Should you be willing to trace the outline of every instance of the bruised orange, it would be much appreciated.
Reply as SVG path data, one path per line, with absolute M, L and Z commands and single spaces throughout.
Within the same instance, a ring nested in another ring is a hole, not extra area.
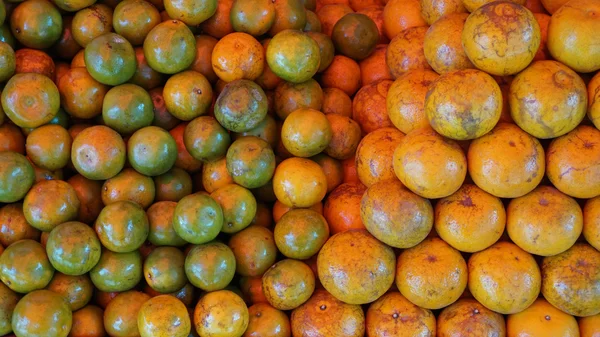
M 441 1 L 429 0 L 421 0 L 421 14 L 423 18 L 424 18 L 428 25 L 432 25 L 445 16 L 449 16 L 453 14 L 460 13 L 467 13 L 467 9 L 465 8 L 465 4 L 469 1 L 457 0 L 445 0 Z
M 462 45 L 462 33 L 465 22 L 469 14 L 460 12 L 449 14 L 437 20 L 428 30 L 425 36 L 424 43 L 424 51 L 425 57 L 428 62 L 435 71 L 441 74 L 450 71 L 467 69 L 474 67 L 472 63 L 467 56 Z
M 233 292 L 228 290 L 220 290 L 208 293 L 199 300 L 194 310 L 193 321 L 194 327 L 200 336 L 222 337 L 237 336 L 242 336 L 248 326 L 249 320 L 249 314 L 247 306 L 241 298 Z
M 384 16 L 383 14 L 384 10 L 384 6 L 382 3 L 381 5 L 373 4 L 357 10 L 357 13 L 363 14 L 369 17 L 376 25 L 378 29 L 379 34 L 379 38 L 378 42 L 382 44 L 386 44 L 390 41 L 385 34 L 384 27 Z M 363 1 L 361 0 L 354 0 L 357 1 Z
M 508 336 L 521 337 L 544 335 L 554 335 L 568 337 L 572 337 L 579 336 L 579 328 L 576 319 L 572 316 L 561 311 L 553 306 L 544 299 L 539 298 L 529 307 L 522 312 L 509 315 L 506 320 Z
M 313 79 L 310 79 L 302 83 L 282 82 L 275 88 L 273 103 L 277 116 L 284 120 L 294 111 L 303 108 L 310 108 L 316 110 L 320 110 L 323 102 L 323 90 L 317 81 Z
M 596 128 L 600 129 L 600 73 L 597 73 L 590 81 L 588 85 L 588 117 L 596 127 Z
M 364 86 L 355 94 L 353 101 L 353 114 L 352 118 L 359 124 L 362 130 L 363 134 L 367 134 L 378 129 L 393 126 L 386 109 L 386 96 L 393 81 L 384 79 Z
M 405 29 L 400 32 L 391 40 L 386 52 L 386 62 L 394 78 L 398 78 L 402 74 L 414 69 L 432 69 L 425 57 L 423 44 L 428 27 L 423 26 Z
M 442 337 L 450 337 L 467 335 L 471 335 L 485 337 L 497 337 L 506 336 L 505 318 L 501 315 L 488 309 L 475 300 L 470 298 L 464 298 L 443 309 L 438 317 L 437 326 L 437 336 Z
M 494 1 L 488 0 L 463 0 L 463 3 L 465 7 L 469 12 L 473 12 L 484 5 Z M 526 2 L 526 0 L 508 0 L 510 1 L 520 5 L 525 6 Z
M 396 179 L 394 172 L 392 156 L 398 145 L 404 136 L 404 134 L 395 128 L 390 127 L 379 129 L 366 135 L 360 142 L 356 152 L 356 167 L 358 178 L 367 188 L 377 182 L 387 180 Z
M 366 326 L 367 336 L 372 337 L 382 337 L 393 336 L 402 337 L 425 336 L 431 337 L 436 336 L 436 321 L 435 317 L 431 311 L 420 307 L 412 303 L 400 293 L 396 291 L 392 291 L 382 296 L 371 304 L 366 313 Z

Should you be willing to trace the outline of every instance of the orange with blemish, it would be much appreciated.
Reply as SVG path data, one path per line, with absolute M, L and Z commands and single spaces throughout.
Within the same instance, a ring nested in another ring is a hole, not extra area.
M 484 5 L 488 4 L 489 3 L 494 1 L 492 0 L 462 0 L 463 3 L 468 12 L 473 12 Z M 509 0 L 512 2 L 520 5 L 525 6 L 526 2 L 526 0 Z
M 464 25 L 466 20 L 469 15 L 466 13 L 452 13 L 439 19 L 429 27 L 424 40 L 424 54 L 427 61 L 436 72 L 442 74 L 450 71 L 474 68 L 474 66 L 465 53 L 461 38 Z
M 389 0 L 384 8 L 384 30 L 387 37 L 391 40 L 404 30 L 413 27 L 422 27 L 427 26 L 427 23 L 421 14 L 421 4 L 419 0 Z
M 464 152 L 456 142 L 445 138 L 430 128 L 426 127 L 412 131 L 401 140 L 393 155 L 393 166 L 395 174 L 405 186 L 415 193 L 425 198 L 441 198 L 449 196 L 458 190 L 465 180 L 467 169 L 467 161 Z
M 591 79 L 588 85 L 588 111 L 587 113 L 588 117 L 596 127 L 596 128 L 600 129 L 600 71 Z
M 390 336 L 401 337 L 412 337 L 417 336 L 428 337 L 432 337 L 436 336 L 436 321 L 435 317 L 431 311 L 417 306 L 409 301 L 397 291 L 393 291 L 384 295 L 370 305 L 366 314 L 366 326 L 367 336 L 372 337 L 386 337 Z
M 335 114 L 347 117 L 352 117 L 352 101 L 350 97 L 342 90 L 334 87 L 328 88 L 323 88 L 323 96 L 322 107 L 321 109 L 324 114 Z
M 514 198 L 522 196 L 532 191 L 541 181 L 544 175 L 545 167 L 545 161 L 544 150 L 539 141 L 519 128 L 516 124 L 499 123 L 491 132 L 471 142 L 467 156 L 469 173 L 476 185 L 485 191 L 495 196 L 503 198 Z
M 544 336 L 550 335 L 554 336 L 573 337 L 580 337 L 579 328 L 576 319 L 572 316 L 561 311 L 550 304 L 542 298 L 538 298 L 531 306 L 519 313 L 509 315 L 506 319 L 508 336 L 515 337 Z
M 351 229 L 365 229 L 360 214 L 360 206 L 361 200 L 367 188 L 361 182 L 351 182 L 341 184 L 328 195 L 323 210 L 323 215 L 327 221 L 331 235 Z
M 396 148 L 404 136 L 404 134 L 395 128 L 388 127 L 377 130 L 365 136 L 360 142 L 356 152 L 356 167 L 358 178 L 364 185 L 368 187 L 379 181 L 396 179 L 394 172 L 392 156 Z
M 429 122 L 424 111 L 424 105 L 426 94 L 431 83 L 440 76 L 432 70 L 422 69 L 407 72 L 396 79 L 390 87 L 386 99 L 386 106 L 389 117 L 394 126 L 404 133 L 408 133 L 416 129 L 429 126 Z
M 464 184 L 458 191 L 451 195 L 438 201 L 435 207 L 435 229 L 441 238 L 453 247 L 464 252 L 473 253 L 487 248 L 499 240 L 504 231 L 506 222 L 506 212 L 500 199 L 484 191 L 475 185 L 471 184 Z
M 432 69 L 425 57 L 423 45 L 426 33 L 429 27 L 423 26 L 406 29 L 400 32 L 391 40 L 388 46 L 386 54 L 386 62 L 392 75 L 396 78 L 405 73 L 411 70 L 420 69 Z
M 379 34 L 379 43 L 386 44 L 390 41 L 385 34 L 384 27 L 384 3 L 381 4 L 376 4 L 364 7 L 357 11 L 357 13 L 363 14 L 367 16 L 373 20 L 378 28 Z
M 595 198 L 587 200 L 583 209 L 583 234 L 587 242 L 596 249 L 600 250 L 600 197 L 595 197 Z
M 360 126 L 364 134 L 367 134 L 378 129 L 393 126 L 386 109 L 386 97 L 390 87 L 393 82 L 390 80 L 382 80 L 364 86 L 355 94 L 353 102 L 353 118 Z
M 364 194 L 361 200 L 360 215 L 366 229 L 379 240 L 393 247 L 400 248 L 409 248 L 415 246 L 426 238 L 433 226 L 433 209 L 429 201 L 405 189 L 398 180 L 388 180 L 371 185 Z
M 291 310 L 296 308 L 301 305 L 309 299 L 314 291 L 315 287 L 315 277 L 310 267 L 300 260 L 284 259 L 270 267 L 265 273 L 262 278 L 262 285 L 264 293 L 269 303 L 274 307 L 280 310 Z
M 211 193 L 223 186 L 234 183 L 233 179 L 229 173 L 226 166 L 226 157 L 213 161 L 205 163 L 202 169 L 202 184 L 206 192 Z
M 326 117 L 332 129 L 332 138 L 329 143 L 324 152 L 333 158 L 340 160 L 342 160 L 354 157 L 356 150 L 361 139 L 361 129 L 358 123 L 348 117 L 335 114 L 328 114 Z
M 505 318 L 501 315 L 488 309 L 472 298 L 462 298 L 453 304 L 443 309 L 438 317 L 437 328 L 438 337 L 476 336 L 483 337 L 502 337 L 506 336 Z
M 547 150 L 548 152 L 546 160 L 547 172 L 548 177 L 554 186 L 567 195 L 577 198 L 592 198 L 600 195 L 600 130 L 590 126 L 584 125 L 580 125 L 571 132 L 552 141 Z
M 497 1 L 486 4 L 472 12 L 465 22 L 462 34 L 462 41 L 467 55 L 476 67 L 492 75 L 508 75 L 515 74 L 526 68 L 533 59 L 539 47 L 541 39 L 539 26 L 532 13 L 521 5 L 508 1 Z
M 442 17 L 451 15 L 457 13 L 467 13 L 464 3 L 466 1 L 460 0 L 445 0 L 441 1 L 433 0 L 421 0 L 421 14 L 424 19 L 428 25 L 432 25 L 436 22 Z
M 318 164 L 321 168 L 326 177 L 327 183 L 327 193 L 331 192 L 334 189 L 343 182 L 343 169 L 342 165 L 338 160 L 331 157 L 323 153 L 321 153 L 310 158 L 310 159 Z
M 265 61 L 265 52 L 263 46 L 255 38 L 248 34 L 239 32 L 235 32 L 227 35 L 216 43 L 212 53 L 212 66 L 214 71 L 219 78 L 227 83 L 239 79 L 244 79 L 253 80 L 259 77 L 263 72 Z

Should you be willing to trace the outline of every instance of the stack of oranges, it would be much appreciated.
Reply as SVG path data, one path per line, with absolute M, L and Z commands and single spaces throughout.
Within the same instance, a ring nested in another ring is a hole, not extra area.
M 600 51 L 600 0 L 0 0 L 0 336 L 95 337 L 201 337 L 566 336 L 600 337 Z

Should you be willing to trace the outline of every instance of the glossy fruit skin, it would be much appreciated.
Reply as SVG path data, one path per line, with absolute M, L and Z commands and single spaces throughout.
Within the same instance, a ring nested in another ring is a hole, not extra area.
M 333 132 L 330 124 L 324 114 L 317 110 L 306 108 L 301 108 L 291 113 L 285 120 L 282 127 L 281 136 L 284 147 L 293 155 L 299 157 L 310 157 L 320 153 L 327 148 L 333 136 Z
M 462 35 L 463 46 L 468 57 L 475 66 L 489 74 L 502 76 L 516 74 L 525 68 L 533 59 L 539 47 L 541 40 L 540 28 L 532 13 L 521 5 L 508 1 L 503 1 L 486 4 L 480 7 L 471 14 L 465 23 Z
M 15 124 L 20 127 L 34 128 L 50 122 L 57 114 L 60 107 L 60 98 L 58 89 L 51 79 L 43 75 L 35 73 L 23 73 L 12 76 L 3 89 L 1 96 L 2 107 L 7 117 Z
M 154 178 L 154 183 L 156 187 L 156 201 L 178 201 L 185 196 L 192 193 L 193 183 L 190 175 L 186 170 L 175 167 L 167 172 Z
M 276 262 L 277 248 L 274 239 L 273 233 L 267 228 L 255 226 L 249 226 L 249 227 L 233 235 L 229 241 L 228 245 L 233 252 L 236 260 L 236 272 L 242 276 L 250 276 L 255 277 L 263 275 L 264 272 Z
M 214 110 L 215 118 L 227 129 L 234 132 L 243 132 L 248 131 L 255 127 L 266 117 L 268 106 L 267 97 L 259 85 L 249 80 L 240 79 L 228 83 L 223 89 L 216 100 Z
M 365 330 L 365 317 L 362 308 L 358 305 L 347 304 L 337 299 L 332 295 L 323 289 L 317 289 L 309 300 L 299 307 L 292 311 L 291 320 L 292 335 L 305 337 L 312 336 L 358 337 L 364 336 Z
M 462 298 L 451 305 L 443 309 L 438 317 L 437 326 L 437 331 L 439 336 L 448 337 L 463 334 L 467 334 L 472 332 L 479 336 L 491 337 L 496 336 L 506 336 L 506 324 L 503 316 L 488 309 L 474 299 L 468 298 Z
M 46 288 L 46 289 L 54 292 L 60 295 L 68 302 L 71 311 L 78 310 L 86 306 L 91 299 L 94 291 L 94 287 L 88 275 L 72 276 L 57 272 L 53 275 L 53 278 Z
M 106 126 L 98 125 L 87 128 L 79 133 L 73 140 L 71 156 L 75 169 L 83 176 L 92 180 L 105 180 L 114 177 L 121 171 L 125 164 L 126 158 L 126 150 L 125 143 L 122 138 L 117 132 Z
M 283 337 L 287 337 L 291 336 L 291 329 L 289 319 L 285 313 L 273 307 L 266 303 L 256 303 L 248 308 L 249 314 L 249 324 L 247 329 L 243 336 L 245 337 L 262 336 Z
M 5 334 L 9 334 L 13 330 L 11 323 L 13 312 L 15 307 L 19 301 L 19 296 L 4 284 L 5 283 L 0 282 L 0 333 Z
M 101 291 L 108 292 L 120 292 L 129 290 L 136 286 L 142 278 L 142 258 L 140 252 L 136 251 L 125 253 L 116 253 L 105 249 L 102 251 L 100 260 L 96 266 L 90 272 L 90 277 L 96 288 Z
M 143 209 L 137 204 L 130 201 L 116 201 L 104 207 L 100 213 L 95 223 L 95 229 L 101 242 L 103 247 L 117 253 L 126 253 L 135 251 L 140 248 L 147 238 L 149 230 L 148 218 Z
M 115 298 L 110 301 L 104 312 L 104 327 L 107 333 L 111 336 L 120 337 L 137 336 L 139 333 L 137 322 L 138 313 L 143 303 L 150 299 L 150 296 L 142 292 L 132 290 L 118 294 Z
M 191 322 L 185 305 L 175 297 L 168 295 L 159 295 L 148 300 L 140 307 L 137 319 L 139 331 L 141 337 L 187 337 L 191 330 Z
M 47 290 L 38 290 L 25 295 L 19 302 L 15 308 L 13 315 L 12 322 L 14 333 L 18 336 L 36 336 L 59 337 L 66 337 L 71 329 L 72 323 L 72 313 L 66 301 L 59 295 Z
M 585 243 L 577 243 L 565 252 L 554 256 L 545 257 L 541 264 L 542 274 L 542 294 L 547 301 L 555 307 L 564 312 L 571 315 L 584 317 L 594 315 L 600 313 L 600 309 L 597 304 L 600 297 L 600 291 L 595 286 L 600 278 L 600 254 L 597 250 Z M 583 278 L 579 275 L 587 275 Z
M 187 70 L 170 77 L 165 84 L 163 91 L 164 102 L 167 109 L 172 115 L 178 119 L 185 121 L 189 121 L 207 113 L 212 101 L 213 91 L 209 82 L 203 74 L 192 70 Z
M 46 287 L 51 280 L 54 274 L 54 270 L 47 257 L 43 246 L 39 243 L 33 240 L 26 239 L 14 243 L 5 249 L 3 253 L 0 257 L 0 280 L 12 290 L 21 293 L 26 293 Z
M 101 337 L 107 335 L 103 325 L 103 309 L 95 305 L 88 305 L 74 312 L 73 311 L 72 326 L 70 333 L 70 337 Z
M 393 155 L 398 146 L 405 135 L 397 129 L 392 127 L 388 127 L 379 129 L 368 134 L 361 140 L 357 148 L 355 159 L 357 174 L 361 183 L 368 187 L 380 181 L 397 179 L 394 171 L 393 162 Z
M 329 227 L 324 217 L 319 213 L 313 210 L 307 209 L 293 209 L 283 215 L 276 225 L 274 231 L 275 242 L 279 251 L 288 258 L 302 260 L 308 259 L 319 251 L 329 237 Z
M 29 158 L 34 164 L 42 168 L 54 171 L 65 167 L 70 161 L 70 152 L 72 140 L 66 129 L 59 125 L 49 124 L 34 129 L 28 136 L 26 142 L 26 150 Z
M 373 51 L 379 40 L 379 30 L 376 24 L 367 15 L 355 13 L 351 13 L 343 16 L 334 26 L 331 36 L 336 50 L 342 54 L 356 60 L 361 60 L 369 56 Z
M 173 166 L 177 158 L 177 147 L 174 139 L 168 132 L 161 128 L 154 126 L 147 126 L 135 132 L 130 138 L 128 142 L 127 156 L 130 164 L 137 171 L 148 176 L 155 176 L 163 174 L 170 170 Z
M 222 187 L 213 192 L 210 196 L 219 203 L 223 211 L 224 224 L 221 231 L 225 233 L 235 233 L 249 226 L 256 215 L 257 203 L 255 198 L 249 190 L 236 184 L 230 184 Z
M 233 29 L 238 32 L 244 32 L 254 36 L 260 36 L 268 32 L 275 22 L 276 16 L 274 1 L 266 0 L 257 1 L 247 0 L 236 0 L 233 3 L 230 13 L 231 24 Z
M 105 4 L 94 4 L 79 11 L 75 14 L 71 23 L 73 38 L 80 46 L 84 48 L 96 38 L 112 31 L 113 9 Z
M 530 307 L 519 313 L 507 316 L 507 330 L 509 335 L 519 337 L 539 333 L 545 333 L 549 332 L 556 333 L 561 336 L 579 336 L 579 328 L 576 319 L 572 316 L 561 311 L 550 304 L 545 300 L 541 298 L 535 301 Z
M 58 82 L 58 87 L 60 95 L 61 104 L 64 109 L 71 117 L 87 119 L 96 117 L 102 113 L 102 106 L 104 97 L 109 90 L 109 87 L 95 80 L 88 72 L 86 68 L 71 68 L 63 75 Z
M 225 155 L 232 139 L 226 129 L 222 127 L 214 117 L 208 116 L 201 116 L 191 121 L 186 127 L 183 136 L 185 147 L 192 157 L 203 162 L 208 162 L 216 160 Z
M 319 83 L 315 79 L 310 79 L 301 83 L 287 82 L 283 81 L 276 86 L 273 101 L 274 99 L 274 108 L 277 115 L 284 121 L 292 112 L 302 108 L 308 108 L 320 111 L 323 101 L 323 91 Z
M 392 334 L 399 337 L 424 336 L 436 336 L 436 321 L 435 317 L 431 311 L 417 306 L 409 301 L 397 291 L 390 291 L 382 296 L 371 304 L 366 313 L 366 329 L 368 336 L 379 337 L 383 337 Z
M 425 57 L 423 46 L 427 27 L 418 26 L 406 29 L 402 31 L 395 37 L 391 40 L 386 51 L 386 62 L 393 77 L 397 78 L 408 71 L 420 69 L 432 69 Z
M 178 236 L 173 227 L 173 217 L 177 206 L 177 202 L 171 201 L 160 201 L 155 203 L 147 209 L 147 214 L 149 222 L 149 228 L 148 241 L 154 245 L 159 246 L 174 246 L 179 247 L 184 245 L 188 242 Z
M 216 238 L 224 224 L 224 219 L 222 207 L 210 196 L 203 194 L 197 193 L 182 198 L 178 203 L 173 216 L 173 227 L 175 231 L 181 238 L 190 243 L 197 244 L 201 244 L 209 242 Z
M 73 187 L 63 180 L 46 180 L 38 182 L 30 189 L 23 202 L 23 211 L 28 223 L 39 230 L 46 231 L 50 231 L 61 223 L 76 219 L 80 205 L 77 195 Z
M 223 337 L 238 337 L 242 336 L 248 325 L 249 319 L 249 315 L 247 307 L 243 300 L 236 294 L 228 290 L 218 290 L 220 291 L 211 292 L 207 294 L 198 301 L 194 311 L 194 322 L 195 328 L 200 336 Z
M 169 0 L 164 2 L 165 9 L 170 18 L 177 18 L 187 25 L 192 26 L 198 25 L 205 21 L 214 15 L 217 10 L 218 0 L 203 0 L 196 3 L 191 1 L 183 1 Z
M 102 186 L 101 199 L 104 205 L 108 205 L 118 201 L 130 201 L 135 203 L 144 209 L 148 208 L 152 204 L 155 199 L 156 189 L 154 181 L 149 177 L 141 174 L 131 168 L 125 168 L 118 174 L 116 176 L 106 180 Z
M 26 195 L 33 184 L 35 179 L 35 173 L 32 166 L 25 156 L 15 152 L 0 152 L 0 202 L 5 203 L 11 203 L 19 201 Z
M 54 268 L 60 272 L 69 275 L 82 275 L 90 271 L 99 262 L 101 251 L 101 244 L 96 234 L 92 228 L 84 223 L 74 221 L 61 224 L 51 231 L 46 244 L 46 251 L 49 259 Z
M 236 262 L 235 257 L 231 249 L 225 244 L 218 242 L 210 242 L 210 243 L 194 246 L 188 253 L 185 259 L 185 273 L 190 283 L 196 287 L 209 292 L 223 289 L 232 281 L 235 274 L 236 266 Z
M 44 49 L 49 47 L 60 38 L 62 30 L 62 18 L 60 13 L 51 2 L 40 0 L 28 0 L 18 5 L 13 11 L 10 17 L 10 24 L 13 35 L 21 43 L 27 47 L 37 49 Z
M 86 67 L 91 76 L 99 82 L 104 84 L 113 86 L 125 83 L 132 77 L 135 72 L 137 63 L 134 50 L 132 46 L 126 39 L 119 35 L 114 33 L 107 33 L 96 38 L 89 43 L 85 48 L 84 56 Z
M 158 24 L 149 32 L 144 41 L 143 46 L 146 59 L 151 68 L 159 72 L 167 74 L 174 74 L 188 68 L 194 60 L 196 55 L 196 48 L 194 36 L 190 30 L 183 22 L 176 20 L 170 20 Z M 177 59 L 177 63 L 172 61 Z
M 246 136 L 238 139 L 233 142 L 227 151 L 226 160 L 226 167 L 234 182 L 246 188 L 257 188 L 263 186 L 269 182 L 273 176 L 276 166 L 275 156 L 273 151 L 267 142 L 257 137 L 251 136 Z
M 266 52 L 266 57 L 268 65 L 275 74 L 284 80 L 295 83 L 299 83 L 304 82 L 311 78 L 319 70 L 320 58 L 320 52 L 319 45 L 314 40 L 304 33 L 292 30 L 284 30 L 275 35 L 268 45 Z
M 0 60 L 4 65 L 0 72 L 0 81 L 3 82 L 9 79 L 15 73 L 16 65 L 16 59 L 15 52 L 9 44 L 2 42 L 0 45 Z
M 485 250 L 472 254 L 468 261 L 469 277 L 468 286 L 470 291 L 477 300 L 489 309 L 502 314 L 510 314 L 519 312 L 530 306 L 535 300 L 539 294 L 542 283 L 540 269 L 532 256 L 515 245 L 508 242 L 498 242 Z
M 267 299 L 271 305 L 280 310 L 291 310 L 296 308 L 308 300 L 313 294 L 315 287 L 315 277 L 313 272 L 310 267 L 303 262 L 290 259 L 286 259 L 278 262 L 269 268 L 262 277 L 263 290 Z
M 144 262 L 143 271 L 146 281 L 151 288 L 159 292 L 164 293 L 174 292 L 181 289 L 187 282 L 184 270 L 184 263 L 185 257 L 179 249 L 172 247 L 158 247 L 150 253 Z
M 122 134 L 130 134 L 144 127 L 151 126 L 154 116 L 152 99 L 146 90 L 137 85 L 128 83 L 116 86 L 110 89 L 104 97 L 102 107 L 102 119 L 105 125 Z
M 265 52 L 263 46 L 255 38 L 248 34 L 239 32 L 228 34 L 228 35 L 218 41 L 213 50 L 211 61 L 213 70 L 220 79 L 226 82 L 230 82 L 240 79 L 256 80 L 262 74 L 265 66 Z
M 116 33 L 121 35 L 128 40 L 131 44 L 135 46 L 143 44 L 145 38 L 151 29 L 160 23 L 160 12 L 150 2 L 138 0 L 127 0 L 119 3 L 114 10 L 112 22 L 113 27 Z
M 23 213 L 22 203 L 13 203 L 3 206 L 0 210 L 0 245 L 7 247 L 13 243 L 25 239 L 29 239 L 38 241 L 40 238 L 40 231 L 28 224 Z

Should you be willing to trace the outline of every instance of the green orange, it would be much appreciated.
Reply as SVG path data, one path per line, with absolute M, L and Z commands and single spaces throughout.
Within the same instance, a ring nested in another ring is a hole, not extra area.
M 193 119 L 186 127 L 183 135 L 185 147 L 192 157 L 203 162 L 207 162 L 215 160 L 225 155 L 231 142 L 231 137 L 225 128 L 223 128 L 215 118 L 210 116 L 203 116 Z
M 41 74 L 35 73 L 22 73 L 12 76 L 3 89 L 1 96 L 2 107 L 7 117 L 15 124 L 20 127 L 34 128 L 49 122 L 56 116 L 60 107 L 60 98 L 58 89 L 51 79 Z
M 101 257 L 97 265 L 91 270 L 89 274 L 94 285 L 98 290 L 106 292 L 120 292 L 129 290 L 135 287 L 142 279 L 142 257 L 139 251 L 135 251 L 126 253 L 117 253 L 104 249 L 101 254 Z
M 208 112 L 212 102 L 213 92 L 210 83 L 205 76 L 200 73 L 193 70 L 187 70 L 172 76 L 168 79 L 163 89 L 163 95 L 165 106 L 172 115 L 180 120 L 189 121 Z
M 18 153 L 8 151 L 6 152 L 0 152 L 0 202 L 5 203 L 12 203 L 21 200 L 27 193 L 35 181 L 35 173 L 33 167 L 27 159 L 26 157 Z
M 153 107 L 153 102 L 148 92 L 138 85 L 132 84 L 121 84 L 110 89 L 104 97 L 102 107 L 102 119 L 105 125 L 122 134 L 130 134 L 144 127 L 151 125 L 154 117 Z
M 225 233 L 233 233 L 238 232 L 250 225 L 256 214 L 257 208 L 257 203 L 253 194 L 247 189 L 241 186 L 234 184 L 230 184 L 222 187 L 211 193 L 211 197 L 218 202 L 222 209 L 224 222 L 223 227 L 221 231 Z
M 172 168 L 177 158 L 177 148 L 175 140 L 168 132 L 161 128 L 154 126 L 147 126 L 135 132 L 129 139 L 127 146 L 127 155 L 130 165 L 137 171 L 148 176 L 155 176 L 163 174 Z
M 16 67 L 16 61 L 15 52 L 12 46 L 4 42 L 0 42 L 0 62 L 4 65 L 0 71 L 0 82 L 3 82 L 7 80 L 14 74 Z
M 35 336 L 58 337 L 64 337 L 68 335 L 72 325 L 72 313 L 66 301 L 59 295 L 53 292 L 46 290 L 36 290 L 24 296 L 15 307 L 12 319 L 13 332 L 18 336 Z
M 320 60 L 320 51 L 319 46 L 316 41 L 306 34 L 300 31 L 288 29 L 280 32 L 271 39 L 266 51 L 266 57 L 268 65 L 275 74 L 284 80 L 296 83 L 300 83 L 309 80 L 319 70 Z
M 72 311 L 79 310 L 88 304 L 92 298 L 94 292 L 94 288 L 89 276 L 85 274 L 77 276 L 67 275 L 59 272 L 55 272 L 53 278 L 46 288 L 46 289 L 54 292 L 60 295 L 68 302 L 69 306 Z
M 159 10 L 149 2 L 142 0 L 124 0 L 117 5 L 114 10 L 112 22 L 113 27 L 116 33 L 121 35 L 129 41 L 134 46 L 142 44 L 149 31 L 161 22 Z
M 118 294 L 109 302 L 104 311 L 104 326 L 106 331 L 110 336 L 119 337 L 139 336 L 139 332 L 137 324 L 137 319 L 140 308 L 146 301 L 150 299 L 150 296 L 142 292 L 132 290 Z
M 275 242 L 279 251 L 288 258 L 303 260 L 307 259 L 318 253 L 329 237 L 329 227 L 324 217 L 319 213 L 310 209 L 292 209 L 283 215 L 274 228 L 274 234 Z
M 101 244 L 96 234 L 92 228 L 86 224 L 79 222 L 73 221 L 61 224 L 54 229 L 50 234 L 46 243 L 46 252 L 50 262 L 55 269 L 62 273 L 69 275 L 81 275 L 87 273 L 96 265 L 100 258 L 101 250 Z
M 95 229 L 98 235 L 100 241 L 104 247 L 114 252 L 121 253 L 125 253 L 135 251 L 140 248 L 147 238 L 149 230 L 149 225 L 146 213 L 139 205 L 129 201 L 116 201 L 104 207 L 100 213 L 95 223 Z
M 331 36 L 332 40 L 337 51 L 344 55 L 357 60 L 361 60 L 369 56 L 375 48 L 379 40 L 379 30 L 374 21 L 365 14 L 355 13 L 350 13 L 345 15 L 335 23 Z
M 99 82 L 104 84 L 113 86 L 125 83 L 135 74 L 137 63 L 134 50 L 131 44 L 123 37 L 115 33 L 108 33 L 95 38 L 85 47 L 84 56 L 86 68 L 92 77 Z
M 241 79 L 228 83 L 223 89 L 219 95 L 215 103 L 214 112 L 215 117 L 223 127 L 234 132 L 244 132 L 252 129 L 262 122 L 267 114 L 268 106 L 268 102 L 267 97 L 261 87 L 252 81 Z
M 191 320 L 187 309 L 183 303 L 178 299 L 169 295 L 159 295 L 148 300 L 140 307 L 137 319 L 137 323 L 139 331 L 141 337 L 187 337 L 191 330 Z
M 28 0 L 21 3 L 15 8 L 10 16 L 10 24 L 13 35 L 20 43 L 27 47 L 37 49 L 44 49 L 50 47 L 60 38 L 62 31 L 62 18 L 60 13 L 53 3 L 45 0 Z
M 34 185 L 27 194 L 23 202 L 23 211 L 28 223 L 34 227 L 42 231 L 50 231 L 60 224 L 77 218 L 80 205 L 80 202 L 74 189 L 71 185 L 62 180 L 42 180 Z
M 28 136 L 26 140 L 26 149 L 28 157 L 36 166 L 53 171 L 63 168 L 70 163 L 71 147 L 72 141 L 71 137 L 66 129 L 60 125 L 48 124 L 34 129 Z
M 195 244 L 201 244 L 209 242 L 216 238 L 223 227 L 224 221 L 223 211 L 218 203 L 208 195 L 197 193 L 182 198 L 178 203 L 173 216 L 173 227 L 178 236 L 186 241 Z
M 168 293 L 177 291 L 184 287 L 188 281 L 185 273 L 184 266 L 185 256 L 180 250 L 174 247 L 156 247 L 148 256 L 144 262 L 143 271 L 146 282 L 153 289 L 161 293 Z
M 164 3 L 165 9 L 169 17 L 177 19 L 190 26 L 197 26 L 211 17 L 216 13 L 218 2 L 217 0 L 203 0 L 199 1 L 187 0 L 180 1 L 176 0 L 166 0 Z
M 266 185 L 272 177 L 274 173 L 276 165 L 275 155 L 269 144 L 264 140 L 254 136 L 245 136 L 238 139 L 232 143 L 227 152 L 226 161 L 226 167 L 234 182 L 246 188 L 257 188 Z
M 144 40 L 143 47 L 146 59 L 151 68 L 159 72 L 169 74 L 175 74 L 188 68 L 193 62 L 196 56 L 196 43 L 194 35 L 188 27 L 182 21 L 174 20 L 168 20 L 158 24 L 149 32 Z
M 182 246 L 187 243 L 185 240 L 178 236 L 173 227 L 173 216 L 178 203 L 171 201 L 159 201 L 150 206 L 147 211 L 147 214 L 149 222 L 149 228 L 148 241 L 156 246 Z
M 83 176 L 92 180 L 103 180 L 111 178 L 118 174 L 125 165 L 126 155 L 126 150 L 125 143 L 122 138 L 117 132 L 106 126 L 98 125 L 84 129 L 76 136 L 72 144 L 71 157 L 75 169 Z
M 225 244 L 218 242 L 212 242 L 206 244 L 195 246 L 189 251 L 185 260 L 185 273 L 190 283 L 204 291 L 214 291 L 223 289 L 231 283 L 235 274 L 236 266 L 236 262 L 235 257 L 231 249 Z
M 269 303 L 274 307 L 280 310 L 291 310 L 296 308 L 301 305 L 309 299 L 313 293 L 315 288 L 315 276 L 311 268 L 305 263 L 301 261 L 290 259 L 285 259 L 278 262 L 266 271 L 262 278 L 263 291 Z
M 0 255 L 0 280 L 13 291 L 21 293 L 26 293 L 46 287 L 51 280 L 54 274 L 54 269 L 49 261 L 43 246 L 38 242 L 32 240 L 26 239 L 14 243 L 6 248 L 2 255 Z

